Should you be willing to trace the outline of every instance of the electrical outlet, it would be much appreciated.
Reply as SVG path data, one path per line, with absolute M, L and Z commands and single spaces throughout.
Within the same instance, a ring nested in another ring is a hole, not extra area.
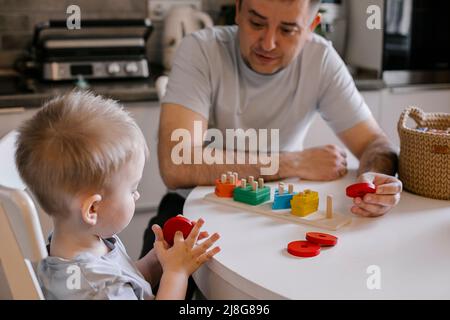
M 196 9 L 201 10 L 202 8 L 202 0 L 149 0 L 148 4 L 150 20 L 155 21 L 160 21 L 164 20 L 165 16 L 172 6 L 184 5 L 191 6 Z

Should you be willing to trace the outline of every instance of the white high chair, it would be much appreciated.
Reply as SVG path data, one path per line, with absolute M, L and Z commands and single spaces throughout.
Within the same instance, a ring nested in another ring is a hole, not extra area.
M 163 75 L 159 77 L 158 78 L 156 81 L 155 86 L 157 90 L 157 94 L 160 102 L 161 104 L 162 99 L 164 96 L 166 92 L 168 82 L 169 78 L 167 75 Z
M 51 225 L 49 217 L 45 217 L 43 226 L 40 222 L 39 212 L 43 218 L 42 211 L 35 204 L 31 196 L 25 190 L 25 186 L 21 180 L 15 165 L 14 156 L 17 133 L 13 131 L 0 140 L 0 287 L 9 289 L 9 296 L 4 290 L 0 291 L 0 299 L 10 298 L 15 299 L 43 299 L 42 291 L 38 283 L 35 271 L 38 262 L 48 256 L 43 235 L 43 228 L 48 230 Z

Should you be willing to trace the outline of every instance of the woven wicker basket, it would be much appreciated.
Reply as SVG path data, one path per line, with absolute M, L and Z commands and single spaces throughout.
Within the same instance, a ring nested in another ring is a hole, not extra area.
M 422 132 L 419 130 L 407 127 L 407 121 L 409 116 L 417 123 L 418 127 L 426 127 L 430 129 L 447 130 L 450 126 L 450 114 L 442 113 L 425 113 L 420 109 L 416 107 L 407 107 L 401 115 L 398 124 L 398 130 L 400 138 L 399 177 L 403 184 L 405 189 L 413 193 L 427 197 L 437 199 L 450 200 L 450 135 L 427 132 Z

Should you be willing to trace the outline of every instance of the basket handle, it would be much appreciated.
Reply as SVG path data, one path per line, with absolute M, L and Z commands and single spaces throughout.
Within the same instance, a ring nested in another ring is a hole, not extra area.
M 426 115 L 424 111 L 423 113 L 423 110 L 419 108 L 414 106 L 410 106 L 405 109 L 402 113 L 399 120 L 398 125 L 399 129 L 406 128 L 406 123 L 408 119 L 408 117 L 411 117 L 419 126 L 423 126 L 426 118 Z

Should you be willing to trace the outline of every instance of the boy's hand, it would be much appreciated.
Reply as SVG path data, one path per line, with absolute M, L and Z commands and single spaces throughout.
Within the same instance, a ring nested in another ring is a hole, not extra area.
M 203 231 L 199 233 L 197 240 L 202 240 L 208 237 L 209 237 L 209 233 L 207 231 Z M 196 221 L 192 221 L 192 222 L 195 227 L 196 222 L 197 223 Z M 181 214 L 180 216 L 182 216 Z
M 358 215 L 368 217 L 375 217 L 383 215 L 397 205 L 400 200 L 402 189 L 402 182 L 398 179 L 392 176 L 378 173 L 369 172 L 361 175 L 358 179 L 359 182 L 366 182 L 373 183 L 376 187 L 376 193 L 367 194 L 362 198 L 358 197 L 353 200 L 354 205 L 351 209 L 352 212 Z
M 171 248 L 163 237 L 162 229 L 157 225 L 153 225 L 152 228 L 156 238 L 154 246 L 156 253 L 164 271 L 167 272 L 182 274 L 188 277 L 200 267 L 204 263 L 209 260 L 221 250 L 218 246 L 208 251 L 208 249 L 221 237 L 216 233 L 200 244 L 197 244 L 197 240 L 199 240 L 201 235 L 200 230 L 204 223 L 203 219 L 199 219 L 194 225 L 193 229 L 187 238 L 183 240 L 183 236 L 181 232 L 176 232 L 174 239 L 174 244 Z M 207 236 L 207 233 L 203 233 L 202 237 Z

